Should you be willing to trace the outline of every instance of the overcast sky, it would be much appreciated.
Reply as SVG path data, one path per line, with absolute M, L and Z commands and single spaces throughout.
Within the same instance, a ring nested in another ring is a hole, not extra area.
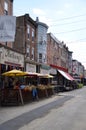
M 37 16 L 38 18 L 39 16 L 39 21 L 42 22 L 46 23 L 49 26 L 48 31 L 49 32 L 53 33 L 54 37 L 55 35 L 57 39 L 64 42 L 68 47 L 70 51 L 73 51 L 73 59 L 75 59 L 82 63 L 85 67 L 86 69 L 86 0 L 14 0 L 14 4 L 13 11 L 14 15 L 17 16 L 23 15 L 27 13 L 28 13 L 33 20 L 35 20 Z

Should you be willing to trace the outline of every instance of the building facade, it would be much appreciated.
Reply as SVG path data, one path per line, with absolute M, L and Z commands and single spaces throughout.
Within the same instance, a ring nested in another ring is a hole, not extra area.
M 74 52 L 68 51 L 68 71 L 72 76 L 72 53 Z
M 37 67 L 37 72 L 44 73 L 44 74 L 49 73 L 48 68 L 49 70 L 49 66 L 47 64 L 47 34 L 48 28 L 47 24 L 43 23 L 44 22 L 39 22 L 38 16 L 36 19 L 37 29 L 37 61 L 39 64 Z
M 51 33 L 48 33 L 47 36 L 47 64 L 51 65 L 50 64 L 56 65 L 60 65 L 60 58 L 59 47 L 59 43 L 60 43 L 58 39 Z
M 13 0 L 0 0 L 0 15 L 13 15 Z
M 28 15 L 30 14 L 25 14 L 25 15 L 17 17 L 16 22 L 16 36 L 15 41 L 13 47 L 14 49 L 20 52 L 24 52 L 23 53 L 25 57 L 25 61 L 24 59 L 25 65 L 25 71 L 31 71 L 36 72 L 37 55 L 37 48 L 36 35 L 36 31 L 37 27 L 36 22 Z
M 80 80 L 80 79 L 85 77 L 84 73 L 85 69 L 83 65 L 78 61 L 76 60 L 72 60 L 72 66 L 73 64 L 72 68 L 73 72 L 72 73 L 74 78 L 78 80 Z
M 66 46 L 67 45 L 63 43 L 65 42 L 61 42 L 60 47 L 61 45 L 60 51 L 61 55 L 60 53 L 61 59 L 61 67 L 63 67 L 67 69 L 68 69 L 68 47 Z
M 46 64 L 47 62 L 47 33 L 48 27 L 45 23 L 39 22 L 39 20 L 40 19 L 36 18 L 37 30 L 37 59 L 39 63 L 43 63 Z

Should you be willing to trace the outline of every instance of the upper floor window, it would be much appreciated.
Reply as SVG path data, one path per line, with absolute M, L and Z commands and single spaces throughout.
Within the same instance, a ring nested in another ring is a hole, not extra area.
M 32 29 L 32 41 L 34 41 L 35 33 L 34 29 Z
M 31 26 L 27 25 L 27 39 L 30 39 L 30 27 Z
M 43 57 L 41 52 L 40 54 L 39 52 L 39 62 L 42 63 L 42 57 Z
M 34 60 L 34 48 L 32 48 L 32 54 L 31 59 Z
M 27 57 L 30 57 L 30 46 L 28 46 L 26 50 Z
M 4 3 L 4 14 L 7 15 L 8 15 L 8 4 L 6 0 Z

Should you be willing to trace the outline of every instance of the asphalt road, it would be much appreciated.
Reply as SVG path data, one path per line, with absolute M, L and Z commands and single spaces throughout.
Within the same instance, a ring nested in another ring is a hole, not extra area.
M 41 104 L 41 106 L 35 108 L 35 109 L 25 112 L 20 115 L 16 116 L 16 117 L 4 122 L 0 124 L 0 130 L 86 130 L 86 87 L 82 88 L 84 89 L 80 89 L 69 92 L 63 93 L 59 93 L 59 96 L 62 98 L 57 98 L 57 99 L 45 104 Z

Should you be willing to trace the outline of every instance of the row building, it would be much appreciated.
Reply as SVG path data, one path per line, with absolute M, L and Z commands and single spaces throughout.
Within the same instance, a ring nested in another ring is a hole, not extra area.
M 75 69 L 75 64 L 76 62 L 72 57 L 73 52 L 69 50 L 65 43 L 60 41 L 51 33 L 47 33 L 49 28 L 47 24 L 42 22 L 40 22 L 38 16 L 35 21 L 31 18 L 29 14 L 27 14 L 20 16 L 16 17 L 15 37 L 15 40 L 12 42 L 7 41 L 5 42 L 0 42 L 0 73 L 1 73 L 14 68 L 21 69 L 21 70 L 35 72 L 51 74 L 56 76 L 58 75 L 58 71 L 63 71 L 65 74 L 62 75 L 64 76 L 67 73 L 73 76 L 77 76 L 82 77 L 84 76 L 84 67 L 81 63 L 77 61 L 77 65 L 78 63 L 79 65 L 78 69 L 76 66 L 77 72 L 76 74 Z M 8 15 L 12 16 L 13 14 L 13 0 L 1 0 L 0 3 L 0 15 Z

